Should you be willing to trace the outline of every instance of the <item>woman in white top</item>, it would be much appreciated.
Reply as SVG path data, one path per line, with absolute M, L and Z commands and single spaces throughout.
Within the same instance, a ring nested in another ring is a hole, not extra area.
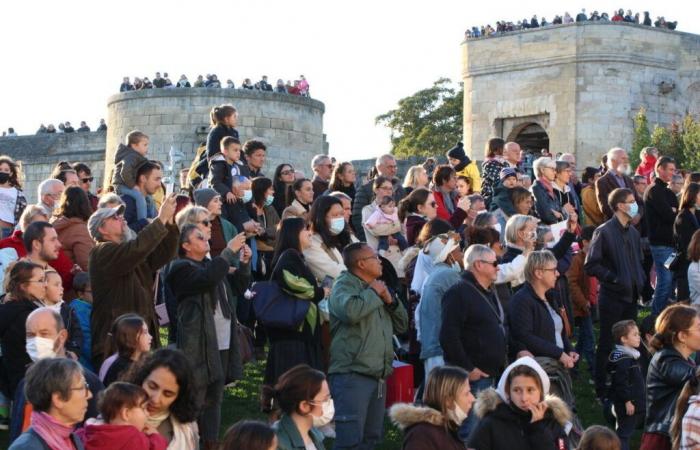
M 27 204 L 26 199 L 21 189 L 20 178 L 20 169 L 13 159 L 7 156 L 0 156 L 0 228 L 2 231 L 2 238 L 10 236 L 14 228 L 17 224 L 22 213 Z
M 310 269 L 319 282 L 323 282 L 326 277 L 334 279 L 346 268 L 342 258 L 342 249 L 353 241 L 348 226 L 345 220 L 343 205 L 340 199 L 330 196 L 320 196 L 314 202 L 309 213 L 309 220 L 312 232 L 311 243 L 310 247 L 304 249 L 303 254 Z

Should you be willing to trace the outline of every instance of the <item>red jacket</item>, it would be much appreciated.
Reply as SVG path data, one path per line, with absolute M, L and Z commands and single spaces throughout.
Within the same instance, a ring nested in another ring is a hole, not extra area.
M 84 445 L 85 450 L 166 450 L 168 443 L 164 437 L 157 433 L 147 435 L 133 426 L 129 425 L 93 424 L 87 424 L 84 428 L 80 429 L 77 433 Z
M 448 221 L 452 225 L 455 230 L 459 228 L 467 217 L 467 213 L 462 209 L 457 207 L 458 198 L 455 196 L 453 199 L 454 209 L 454 213 L 450 214 L 445 204 L 443 197 L 443 193 L 440 191 L 433 191 L 434 198 L 436 203 L 437 213 L 438 218 Z
M 639 165 L 636 170 L 636 175 L 640 175 L 645 177 L 647 179 L 647 183 L 651 183 L 651 176 L 654 172 L 655 166 L 657 159 L 652 155 L 646 155 L 643 161 Z
M 72 290 L 72 283 L 74 274 L 72 272 L 73 264 L 72 260 L 68 257 L 62 249 L 61 249 L 56 260 L 50 262 L 49 265 L 58 272 L 62 280 L 62 284 L 65 292 Z M 7 248 L 14 248 L 20 259 L 26 256 L 27 252 L 24 245 L 22 237 L 22 231 L 16 229 L 11 236 L 0 240 L 0 249 Z

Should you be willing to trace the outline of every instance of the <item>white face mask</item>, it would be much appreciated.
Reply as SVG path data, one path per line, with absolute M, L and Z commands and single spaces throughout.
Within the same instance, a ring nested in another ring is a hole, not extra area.
M 345 226 L 345 221 L 344 217 L 339 217 L 341 218 L 335 218 L 331 220 L 331 223 L 329 229 L 332 235 L 338 235 L 344 230 Z
M 545 246 L 549 249 L 553 248 L 556 244 L 557 242 L 553 240 L 548 242 L 547 242 Z
M 50 338 L 37 337 L 26 338 L 26 351 L 30 358 L 35 362 L 41 359 L 56 357 L 56 353 L 54 349 L 55 341 Z
M 467 418 L 468 414 L 464 411 L 462 410 L 460 406 L 455 403 L 455 407 L 454 409 L 449 411 L 450 420 L 451 418 L 457 425 L 461 425 L 463 421 Z
M 322 403 L 322 415 L 318 417 L 313 416 L 313 426 L 316 428 L 322 427 L 330 423 L 333 419 L 335 411 L 333 399 L 330 399 Z

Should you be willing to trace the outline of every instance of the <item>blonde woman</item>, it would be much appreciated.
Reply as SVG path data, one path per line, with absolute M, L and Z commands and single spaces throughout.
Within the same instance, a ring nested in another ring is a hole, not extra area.
M 404 179 L 403 186 L 407 195 L 412 191 L 417 188 L 427 188 L 429 183 L 429 178 L 426 169 L 421 165 L 416 165 L 409 168 Z

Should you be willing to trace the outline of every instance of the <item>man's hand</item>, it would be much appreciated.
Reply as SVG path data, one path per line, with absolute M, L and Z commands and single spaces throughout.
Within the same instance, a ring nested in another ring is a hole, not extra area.
M 241 254 L 240 252 L 239 258 L 240 262 L 246 264 L 251 260 L 252 255 L 252 251 L 250 247 L 245 244 L 244 244 L 241 249 Z
M 174 218 L 176 207 L 176 198 L 175 194 L 171 193 L 164 200 L 160 208 L 157 218 L 163 225 L 174 223 Z
M 235 253 L 237 253 L 245 244 L 246 239 L 245 234 L 243 231 L 235 236 L 228 242 L 227 247 Z
M 242 224 L 245 232 L 251 234 L 256 234 L 258 224 L 254 220 L 250 220 Z
M 226 195 L 225 199 L 226 203 L 228 203 L 230 204 L 235 202 L 236 201 L 236 197 L 232 192 L 228 192 Z
M 575 208 L 569 203 L 565 203 L 563 207 L 567 214 L 570 215 L 575 214 L 576 212 Z
M 573 368 L 575 363 L 573 358 L 568 354 L 564 352 L 562 352 L 561 357 L 560 355 L 559 361 L 563 364 L 565 368 Z
M 626 413 L 629 417 L 630 416 L 634 415 L 635 409 L 634 404 L 630 401 L 628 401 L 625 403 Z
M 472 371 L 469 372 L 469 376 L 468 377 L 469 381 L 476 381 L 480 379 L 485 378 L 489 376 L 488 374 L 475 367 Z
M 380 280 L 375 280 L 370 284 L 370 288 L 372 288 L 381 297 L 385 304 L 389 305 L 394 301 L 384 282 Z

